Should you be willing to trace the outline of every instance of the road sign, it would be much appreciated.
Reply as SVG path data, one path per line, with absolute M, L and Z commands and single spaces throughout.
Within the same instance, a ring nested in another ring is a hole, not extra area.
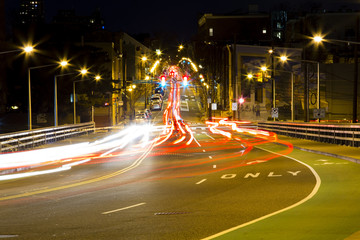
M 317 119 L 324 118 L 325 118 L 325 108 L 321 108 L 319 109 L 313 109 L 313 117 Z
M 232 102 L 232 111 L 237 111 L 237 102 Z
M 217 104 L 216 103 L 212 103 L 211 106 L 211 110 L 217 110 Z
M 278 113 L 279 115 L 278 108 L 272 108 L 271 110 L 271 114 L 272 118 L 278 118 Z

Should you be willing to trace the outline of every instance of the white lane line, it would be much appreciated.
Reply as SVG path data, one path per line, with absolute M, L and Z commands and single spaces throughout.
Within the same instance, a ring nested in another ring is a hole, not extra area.
M 201 146 L 200 144 L 195 137 L 194 135 L 194 139 L 196 143 L 197 143 L 200 148 Z
M 316 183 L 312 191 L 308 196 L 296 203 L 283 209 L 277 211 L 266 215 L 248 222 L 242 224 L 229 229 L 223 231 L 208 237 L 201 239 L 204 240 L 209 240 L 224 235 L 228 233 L 242 228 L 255 223 L 273 216 L 283 212 L 287 211 L 300 205 L 313 198 L 320 188 L 321 182 L 320 176 L 317 173 L 311 166 L 296 159 L 288 156 L 271 151 L 260 147 L 255 147 L 257 148 L 271 153 L 277 155 L 285 157 L 300 163 L 307 167 L 314 174 L 316 181 Z
M 203 133 L 213 140 L 215 140 L 215 138 L 214 138 L 208 134 L 204 132 Z
M 132 208 L 146 204 L 147 203 L 141 203 L 137 204 L 130 206 L 122 208 L 109 211 L 101 213 L 103 214 L 106 215 L 104 214 L 108 214 L 124 210 Z
M 208 179 L 202 179 L 202 180 L 196 183 L 198 185 L 206 181 Z

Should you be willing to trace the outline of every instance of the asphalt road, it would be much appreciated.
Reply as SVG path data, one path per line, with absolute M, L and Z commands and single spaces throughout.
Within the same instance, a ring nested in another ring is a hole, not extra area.
M 176 137 L 172 137 L 159 146 L 148 146 L 141 148 L 135 143 L 104 158 L 100 157 L 67 171 L 0 182 L 0 238 L 32 239 L 203 239 L 218 233 L 280 211 L 293 206 L 316 193 L 319 182 L 317 174 L 310 166 L 288 156 L 292 150 L 289 146 L 271 143 L 262 137 L 254 135 L 234 132 L 231 138 L 210 131 L 204 124 L 190 124 L 195 140 L 189 145 L 173 143 Z M 182 92 L 181 114 L 185 121 L 196 123 L 201 116 L 197 106 L 198 102 L 192 91 Z M 161 123 L 161 111 L 155 114 L 155 122 Z M 230 128 L 222 127 L 224 131 Z

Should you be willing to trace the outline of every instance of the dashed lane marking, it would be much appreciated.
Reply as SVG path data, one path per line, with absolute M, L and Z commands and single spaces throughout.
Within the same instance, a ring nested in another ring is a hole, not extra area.
M 147 203 L 141 203 L 133 205 L 126 207 L 122 208 L 109 211 L 101 213 L 104 215 L 112 213 L 117 212 L 128 209 L 140 206 L 145 204 Z

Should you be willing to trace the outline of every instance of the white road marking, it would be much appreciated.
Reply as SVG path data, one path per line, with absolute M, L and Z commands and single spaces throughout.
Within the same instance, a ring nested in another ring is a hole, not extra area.
M 210 159 L 212 159 L 212 156 L 209 156 Z
M 223 231 L 208 237 L 201 239 L 204 240 L 210 240 L 236 230 L 240 229 L 244 227 L 255 223 L 273 216 L 283 212 L 287 211 L 300 205 L 313 198 L 320 188 L 321 182 L 320 176 L 317 173 L 311 166 L 296 159 L 288 156 L 271 151 L 260 147 L 255 147 L 257 148 L 271 153 L 277 155 L 285 157 L 300 163 L 307 167 L 314 175 L 316 180 L 316 183 L 312 191 L 308 196 L 296 203 L 283 209 L 277 211 L 266 215 L 248 222 L 242 224 L 229 229 Z
M 104 214 L 108 214 L 124 210 L 132 208 L 146 204 L 147 203 L 141 203 L 137 204 L 130 206 L 122 208 L 109 211 L 101 213 L 103 214 L 106 215 Z
M 194 135 L 194 139 L 196 143 L 197 143 L 200 148 L 201 146 L 200 144 L 195 137 Z
M 202 180 L 196 183 L 198 185 L 206 181 L 208 179 L 202 179 Z
M 213 168 L 216 168 L 217 166 L 218 165 L 213 165 Z
M 204 150 L 203 148 L 203 152 L 206 152 L 205 148 Z
M 216 139 L 206 133 L 204 131 L 203 133 L 213 140 L 214 140 Z

